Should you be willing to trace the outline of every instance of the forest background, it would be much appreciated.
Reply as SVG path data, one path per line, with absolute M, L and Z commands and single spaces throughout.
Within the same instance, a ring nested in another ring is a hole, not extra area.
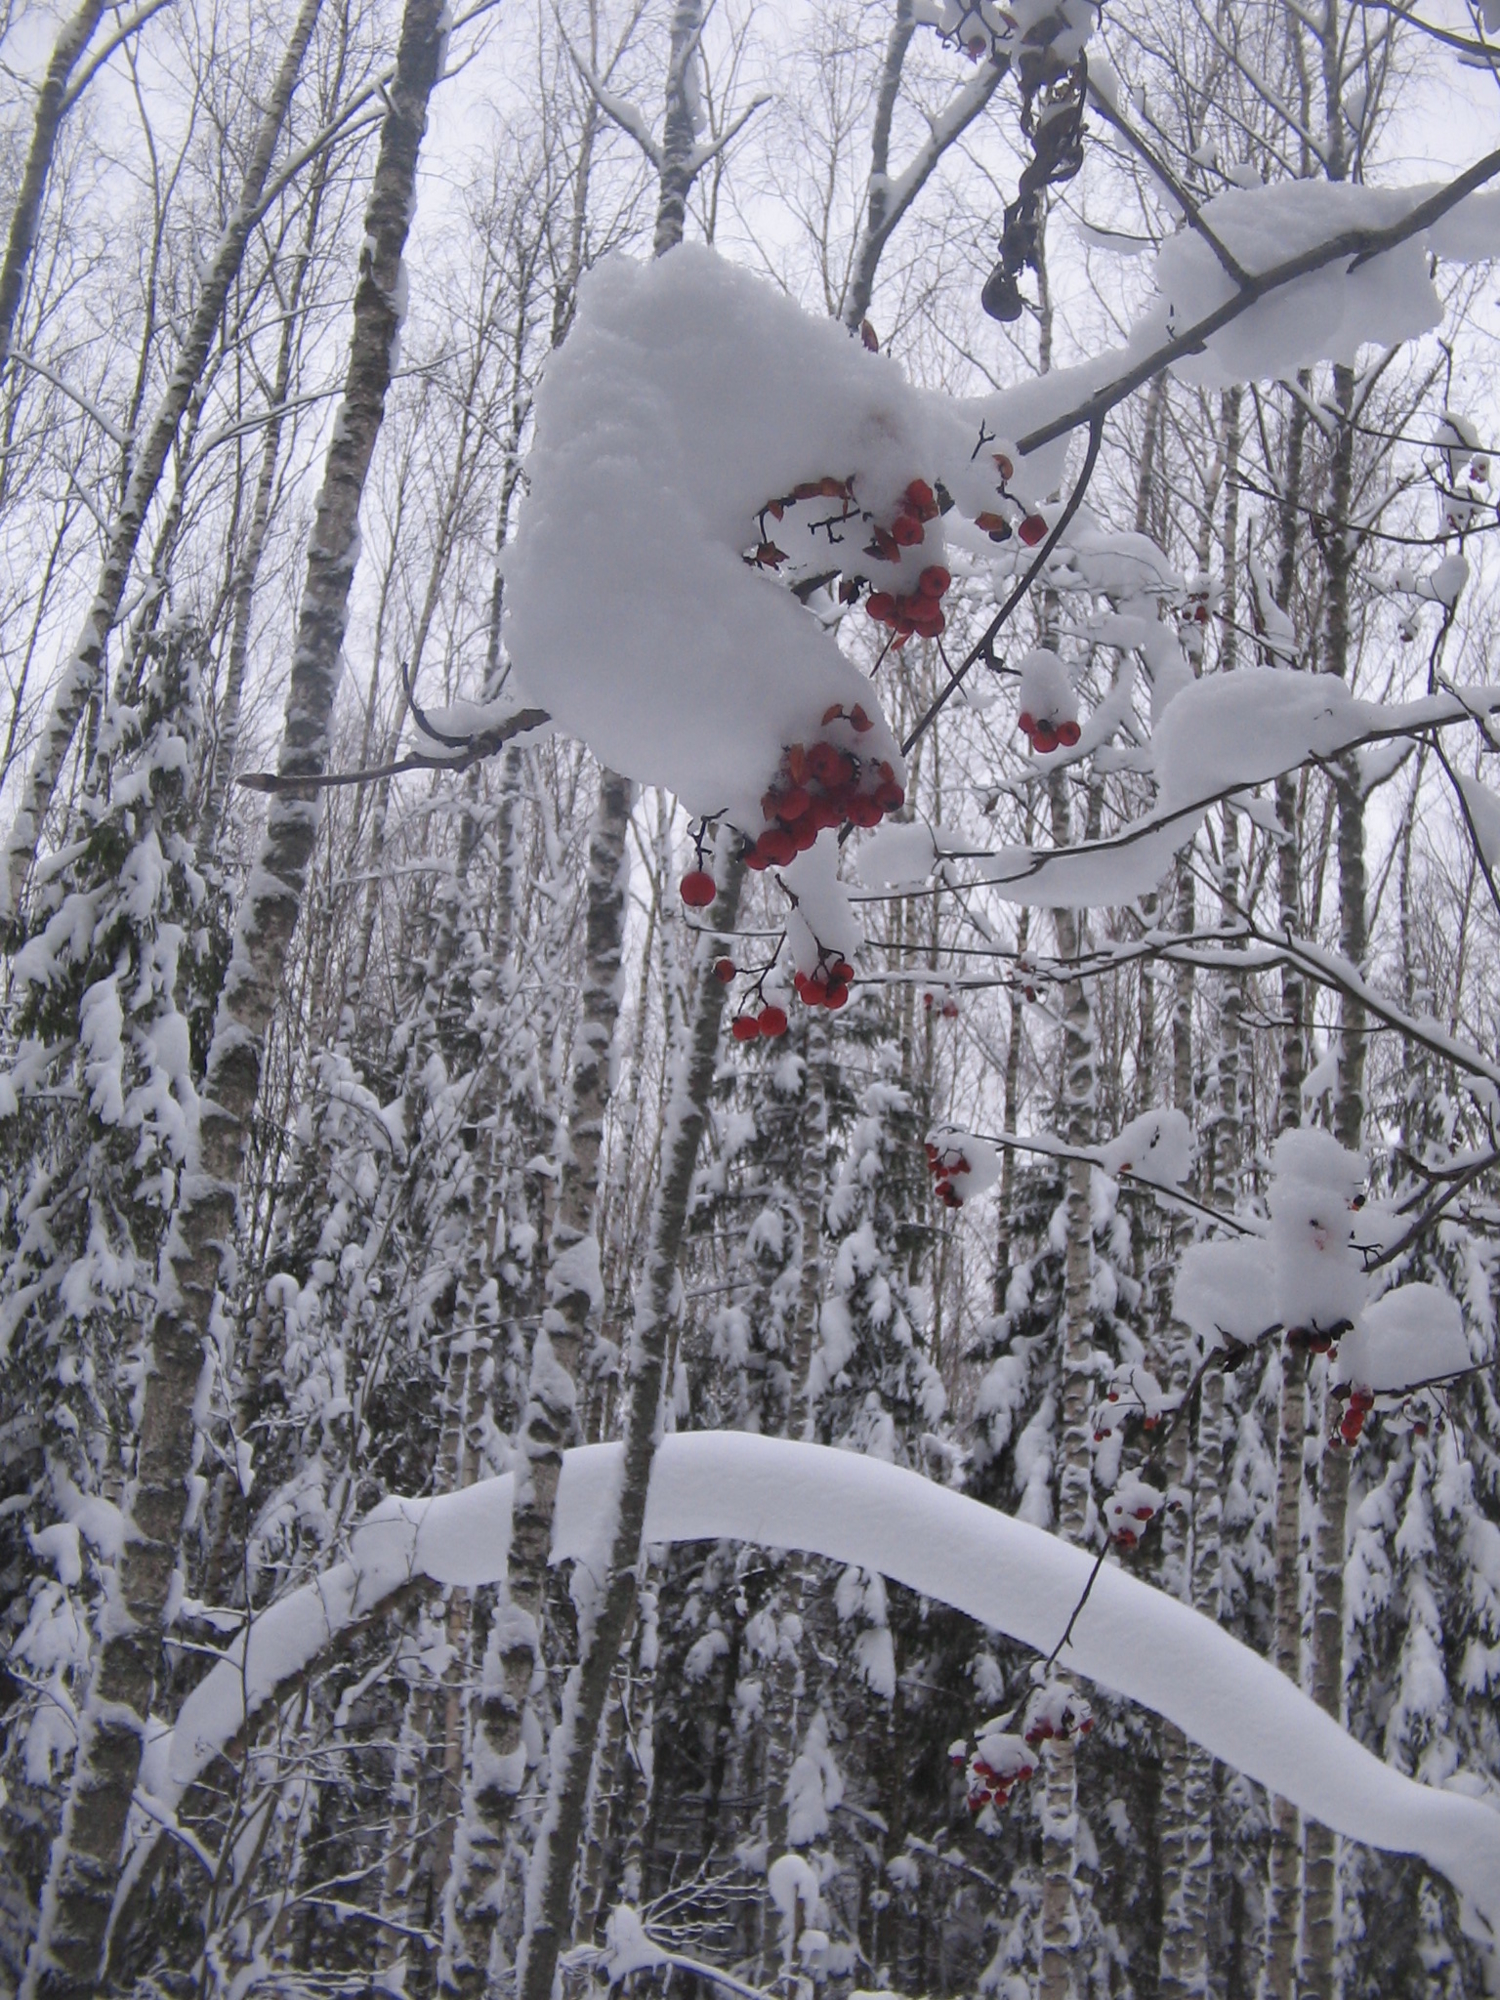
M 1040 491 L 951 536 L 945 634 L 894 647 L 856 604 L 838 629 L 908 753 L 902 805 L 845 853 L 857 925 L 835 1007 L 787 1003 L 785 1031 L 736 1038 L 789 911 L 775 870 L 746 877 L 734 839 L 563 734 L 514 722 L 546 671 L 508 658 L 505 564 L 526 504 L 538 385 L 589 315 L 593 267 L 699 244 L 879 348 L 915 385 L 971 399 L 1096 361 L 1149 309 L 1155 249 L 1191 237 L 1224 265 L 1211 202 L 1295 182 L 1403 187 L 1491 173 L 1494 8 L 1275 3 L 1021 7 L 481 6 L 452 19 L 432 4 L 82 7 L 69 20 L 6 12 L 0 348 L 0 799 L 6 831 L 0 1113 L 1 1983 L 27 1993 L 552 1993 L 624 1979 L 747 1992 L 1478 1996 L 1493 1963 L 1484 1908 L 1383 1822 L 1346 1841 L 1308 1811 L 1145 1707 L 874 1567 L 732 1540 L 642 1540 L 655 1435 L 732 1430 L 862 1453 L 1130 1569 L 1269 1660 L 1380 1760 L 1455 1802 L 1500 1797 L 1500 1408 L 1494 1384 L 1496 798 L 1490 793 L 1496 314 L 1489 241 L 1430 251 L 1439 323 L 1388 334 L 1381 313 L 1236 380 L 1153 366 Z M 1004 855 L 1109 840 L 1149 810 L 1165 690 L 1255 671 L 1331 675 L 1398 720 L 1203 793 L 1201 825 L 1151 886 L 1023 901 Z M 1254 1263 L 1292 1213 L 1303 1130 L 1320 1197 L 1357 1205 L 1358 1252 L 1334 1242 L 1344 1289 L 1437 1288 L 1462 1356 L 1372 1381 L 1368 1415 L 1321 1319 L 1257 1292 Z M 623 1438 L 627 1474 L 609 1548 L 567 1544 L 565 1450 Z M 508 1473 L 517 1497 L 432 1551 L 391 1498 L 489 1501 Z M 1049 131 L 1065 139 L 1000 263 L 1017 315 L 981 311 L 1004 221 Z M 960 687 L 952 673 L 1035 562 L 1043 565 Z M 1267 1701 L 1245 1730 L 1299 1744 L 1303 1710 Z M 1076 741 L 1016 730 L 1038 686 Z M 719 894 L 701 916 L 678 888 L 702 858 Z M 804 577 L 803 602 L 833 630 L 841 607 Z M 1325 1810 L 1359 1819 L 1338 1764 Z M 649 493 L 619 544 L 653 536 Z

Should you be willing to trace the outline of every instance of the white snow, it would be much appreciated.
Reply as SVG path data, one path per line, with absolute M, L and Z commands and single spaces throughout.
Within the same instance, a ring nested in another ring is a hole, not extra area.
M 772 286 L 700 246 L 684 245 L 650 264 L 610 257 L 583 281 L 577 319 L 538 392 L 529 491 L 507 566 L 506 639 L 525 691 L 614 768 L 676 791 L 691 812 L 727 814 L 752 833 L 764 824 L 760 804 L 788 746 L 818 741 L 828 709 L 862 706 L 874 727 L 839 744 L 902 770 L 872 682 L 841 652 L 833 634 L 774 578 L 745 562 L 766 503 L 820 477 L 853 480 L 859 508 L 888 525 L 909 482 L 937 475 L 938 460 L 972 451 L 972 434 L 955 408 L 911 390 L 890 358 L 870 354 L 836 322 L 808 315 Z M 863 557 L 871 523 L 854 518 L 819 533 L 826 568 L 850 564 L 906 590 L 933 558 L 934 534 L 894 565 Z M 827 519 L 840 511 L 831 500 L 766 525 L 788 544 L 795 516 Z
M 1160 1108 L 1143 1113 L 1125 1125 L 1115 1139 L 1099 1149 L 1100 1161 L 1106 1172 L 1116 1177 L 1127 1171 L 1139 1179 L 1163 1186 L 1179 1185 L 1188 1177 L 1192 1162 L 1192 1130 L 1185 1113 L 1174 1108 Z
M 648 1544 L 724 1539 L 808 1551 L 888 1577 L 1043 1652 L 1050 1652 L 1067 1625 L 1093 1569 L 1092 1553 L 917 1475 L 867 1455 L 740 1432 L 699 1432 L 666 1436 L 656 1453 L 644 1532 Z M 1347 1837 L 1393 1851 L 1419 1853 L 1449 1878 L 1491 1927 L 1500 1924 L 1500 1815 L 1459 1791 L 1420 1784 L 1377 1759 L 1269 1663 L 1210 1620 L 1110 1563 L 1096 1577 L 1063 1660 L 1068 1668 L 1164 1716 L 1216 1756 Z M 331 1634 L 428 1561 L 442 1580 L 470 1584 L 504 1577 L 512 1478 L 506 1474 L 439 1501 L 388 1501 L 350 1543 L 354 1560 L 260 1616 L 247 1653 L 239 1641 L 186 1700 L 175 1736 L 149 1747 L 143 1780 L 158 1798 L 179 1790 L 233 1734 L 246 1712 L 271 1693 L 277 1675 L 310 1664 Z M 558 1493 L 552 1559 L 594 1560 L 619 1487 L 621 1446 L 600 1444 L 568 1452 Z M 801 1755 L 821 1762 L 811 1729 Z
M 1181 1257 L 1173 1291 L 1173 1315 L 1210 1348 L 1220 1345 L 1220 1335 L 1248 1345 L 1278 1323 L 1272 1268 L 1264 1242 L 1257 1238 L 1207 1241 L 1188 1246 Z
M 1394 1393 L 1466 1370 L 1473 1364 L 1459 1305 L 1450 1295 L 1430 1283 L 1416 1282 L 1394 1288 L 1364 1308 L 1356 1328 L 1340 1342 L 1335 1378 L 1338 1382 L 1379 1394 Z
M 1492 872 L 1500 865 L 1500 798 L 1478 779 L 1460 775 L 1458 781 L 1485 867 Z

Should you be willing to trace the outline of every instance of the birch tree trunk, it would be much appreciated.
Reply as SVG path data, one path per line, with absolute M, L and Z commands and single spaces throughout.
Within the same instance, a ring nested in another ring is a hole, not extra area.
M 644 1552 L 642 1537 L 648 1486 L 658 1436 L 667 1341 L 687 1210 L 717 1059 L 726 987 L 712 975 L 712 962 L 730 948 L 744 874 L 737 836 L 728 831 L 719 838 L 717 875 L 723 887 L 698 940 L 692 1001 L 671 1058 L 673 1069 L 658 1184 L 629 1350 L 629 1392 L 620 1494 L 606 1578 L 589 1616 L 581 1620 L 579 1663 L 569 1675 L 551 1748 L 549 1791 L 527 1875 L 526 1926 L 516 1979 L 519 2000 L 550 2000 L 558 1957 L 568 1930 L 572 1877 L 582 1833 L 596 1739 L 620 1645 L 633 1615 Z
M 1087 1371 L 1093 1345 L 1091 1167 L 1076 1157 L 1067 1166 L 1065 1209 L 1066 1230 L 1064 1376 L 1057 1528 L 1063 1539 L 1082 1544 L 1087 1538 L 1092 1493 L 1091 1376 Z M 1045 1746 L 1046 1774 L 1043 1832 L 1042 1948 L 1039 1993 L 1042 2000 L 1068 2000 L 1076 1988 L 1074 1969 L 1079 1927 L 1074 1894 L 1077 1820 L 1074 1742 L 1053 1740 Z M 1065 1137 L 1070 1148 L 1087 1149 L 1094 1139 L 1095 1044 L 1091 1004 L 1087 984 L 1076 977 L 1064 984 L 1063 1100 Z M 1059 847 L 1071 843 L 1071 817 L 1065 775 L 1054 771 L 1049 780 L 1053 841 Z M 1078 960 L 1083 930 L 1078 911 L 1059 909 L 1053 912 L 1059 955 L 1064 962 Z
M 0 885 L 0 924 L 14 924 L 19 917 L 22 890 L 79 721 L 99 682 L 105 648 L 117 619 L 148 511 L 217 332 L 228 293 L 238 273 L 301 67 L 321 9 L 321 0 L 304 0 L 258 128 L 238 195 L 206 273 L 172 374 L 143 438 L 128 447 L 134 454 L 120 507 L 110 524 L 105 555 L 90 608 L 57 688 L 4 853 Z
M 84 0 L 59 32 L 38 96 L 29 148 L 8 231 L 4 259 L 0 266 L 0 367 L 9 356 L 28 269 L 37 236 L 49 173 L 66 105 L 69 79 L 98 27 L 106 0 Z
M 80 1729 L 74 1772 L 44 1894 L 43 1921 L 28 1964 L 26 1994 L 80 2000 L 94 1992 L 153 1693 L 193 1461 L 195 1400 L 203 1371 L 222 1259 L 234 1242 L 238 1186 L 260 1079 L 262 1052 L 297 916 L 318 822 L 318 803 L 282 794 L 273 798 L 261 852 L 243 905 L 208 1062 L 195 1171 L 187 1172 L 165 1249 L 165 1299 L 154 1323 L 119 1584 L 123 1617 L 101 1647 Z M 397 326 L 401 261 L 413 205 L 417 158 L 444 45 L 442 0 L 408 0 L 367 212 L 343 405 L 329 451 L 312 534 L 291 675 L 280 769 L 287 775 L 317 774 L 324 768 L 349 590 L 358 547 L 358 508 L 383 411 Z M 256 152 L 266 163 L 316 16 L 318 0 L 306 0 Z M 249 204 L 241 199 L 241 246 L 249 225 Z
M 1307 1414 L 1304 1363 L 1301 1350 L 1282 1344 L 1279 1398 L 1275 1539 L 1275 1662 L 1295 1684 L 1301 1676 L 1301 1499 Z M 1273 1799 L 1265 1946 L 1259 2000 L 1292 2000 L 1301 1897 L 1299 1812 L 1290 1802 Z M 1289 964 L 1280 978 L 1282 1018 L 1278 1088 L 1278 1130 L 1295 1129 L 1300 1123 L 1305 1054 L 1302 1024 L 1304 993 L 1300 973 Z M 1305 403 L 1293 398 L 1288 428 L 1287 459 L 1279 518 L 1279 559 L 1275 597 L 1279 607 L 1290 614 L 1295 569 L 1306 423 Z M 1288 933 L 1300 929 L 1300 849 L 1296 778 L 1287 775 L 1276 782 L 1277 818 L 1285 836 L 1278 854 L 1279 922 Z
M 542 1663 L 543 1618 L 557 1489 L 564 1451 L 576 1438 L 579 1355 L 590 1316 L 602 1302 L 597 1226 L 600 1152 L 610 1089 L 611 1055 L 619 1008 L 628 872 L 627 837 L 633 790 L 630 780 L 605 769 L 602 774 L 587 863 L 587 943 L 581 1019 L 575 1041 L 566 1115 L 559 1136 L 559 1180 L 550 1234 L 546 1306 L 534 1341 L 520 1445 L 507 1580 L 508 1605 L 500 1641 L 501 1688 L 486 1723 L 490 1768 L 504 1775 L 490 1815 L 510 1819 L 526 1771 L 523 1735 L 527 1710 Z
M 1343 1577 L 1350 1453 L 1329 1441 L 1332 1408 L 1325 1399 L 1314 1570 L 1313 1695 L 1332 1716 L 1341 1715 L 1343 1686 Z M 1351 505 L 1353 484 L 1355 376 L 1350 366 L 1335 366 L 1333 403 L 1338 414 L 1323 560 L 1326 585 L 1325 670 L 1346 680 L 1350 662 Z M 1310 1821 L 1305 1828 L 1301 1991 L 1311 2000 L 1332 2000 L 1337 1926 L 1337 1837 L 1327 1828 Z M 1341 950 L 1352 965 L 1362 969 L 1367 949 L 1364 809 L 1357 764 L 1351 756 L 1339 764 L 1336 779 Z M 1334 1133 L 1342 1145 L 1358 1152 L 1364 1128 L 1365 1009 L 1345 992 L 1341 995 Z M 1337 0 L 1327 0 L 1322 33 L 1330 180 L 1345 178 Z
M 1008 64 L 985 59 L 979 76 L 955 94 L 938 117 L 929 119 L 929 134 L 903 173 L 893 178 L 890 168 L 890 142 L 906 54 L 917 22 L 913 0 L 897 0 L 877 90 L 866 217 L 854 254 L 853 268 L 841 315 L 845 326 L 857 331 L 869 312 L 878 267 L 886 244 L 946 151 L 982 112 L 1007 71 Z
M 195 856 L 200 870 L 213 859 L 224 818 L 234 770 L 256 588 L 274 500 L 285 406 L 290 390 L 302 290 L 311 264 L 332 156 L 324 149 L 314 166 L 302 236 L 288 287 L 270 399 L 271 416 L 263 431 L 259 464 L 248 524 L 231 585 L 231 627 L 224 686 L 218 707 L 211 772 L 198 818 Z

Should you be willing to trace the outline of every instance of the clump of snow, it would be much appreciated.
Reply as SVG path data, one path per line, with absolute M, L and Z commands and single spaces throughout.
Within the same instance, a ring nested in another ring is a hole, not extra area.
M 1365 1307 L 1354 1330 L 1341 1340 L 1335 1378 L 1338 1384 L 1379 1394 L 1398 1392 L 1468 1370 L 1472 1361 L 1459 1304 L 1447 1293 L 1431 1283 L 1415 1282 L 1395 1288 Z
M 947 1127 L 935 1129 L 924 1143 L 929 1170 L 933 1173 L 938 1196 L 948 1207 L 961 1207 L 964 1202 L 996 1185 L 1001 1175 L 1000 1151 L 990 1142 L 974 1134 Z
M 1160 1186 L 1181 1185 L 1190 1173 L 1192 1160 L 1192 1131 L 1186 1115 L 1176 1108 L 1151 1110 L 1130 1121 L 1113 1140 L 1100 1149 L 1101 1165 L 1114 1177 L 1127 1172 Z
M 852 960 L 864 942 L 863 932 L 844 885 L 838 880 L 839 847 L 834 840 L 820 840 L 816 847 L 800 855 L 782 871 L 782 879 L 796 901 L 789 916 L 782 962 L 791 969 L 809 976 L 830 953 Z
M 1173 1291 L 1173 1314 L 1209 1348 L 1218 1345 L 1222 1337 L 1250 1345 L 1279 1321 L 1271 1265 L 1264 1240 L 1239 1238 L 1231 1241 L 1206 1241 L 1188 1246 L 1181 1257 Z
M 866 835 L 859 844 L 855 864 L 860 881 L 871 890 L 894 889 L 920 886 L 928 880 L 936 863 L 937 847 L 932 830 L 923 821 L 908 823 L 888 822 Z
M 1127 1474 L 1107 1501 L 1104 1509 L 1107 1529 L 1112 1541 L 1127 1550 L 1137 1546 L 1147 1527 L 1165 1503 L 1165 1496 L 1136 1475 Z
M 617 1905 L 611 1911 L 606 1924 L 605 1949 L 603 1964 L 610 1984 L 614 1985 L 634 1973 L 654 1970 L 668 1963 L 667 1956 L 648 1936 L 638 1911 L 627 1905 Z
M 1358 1318 L 1370 1288 L 1354 1246 L 1353 1203 L 1362 1196 L 1369 1167 L 1363 1158 L 1344 1149 L 1327 1131 L 1310 1127 L 1284 1132 L 1272 1152 L 1273 1177 L 1268 1194 L 1270 1221 L 1268 1240 L 1272 1256 L 1277 1317 L 1287 1329 L 1335 1336 Z
M 836 322 L 808 315 L 772 286 L 697 245 L 646 264 L 615 256 L 594 269 L 581 286 L 578 318 L 538 392 L 536 440 L 527 462 L 530 490 L 507 565 L 506 640 L 525 691 L 612 766 L 675 790 L 691 812 L 727 815 L 745 831 L 762 826 L 761 801 L 789 745 L 817 740 L 825 713 L 862 707 L 871 727 L 858 735 L 860 757 L 903 766 L 873 688 L 822 622 L 744 555 L 768 501 L 822 477 L 846 482 L 861 518 L 822 530 L 827 567 L 869 563 L 860 552 L 874 521 L 893 522 L 908 484 L 973 443 L 957 410 L 911 389 L 890 359 L 869 353 Z M 921 545 L 885 566 L 898 582 L 922 570 Z
M 1500 798 L 1479 780 L 1459 774 L 1458 781 L 1485 867 L 1493 873 L 1500 863 Z

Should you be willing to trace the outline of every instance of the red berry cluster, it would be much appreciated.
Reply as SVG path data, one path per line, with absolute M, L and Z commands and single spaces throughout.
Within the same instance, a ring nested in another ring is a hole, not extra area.
M 895 635 L 894 645 L 899 649 L 913 636 L 935 640 L 945 629 L 947 623 L 940 603 L 952 583 L 951 573 L 941 565 L 930 565 L 921 572 L 916 591 L 905 596 L 883 591 L 873 591 L 866 602 L 867 613 L 875 621 L 890 628 Z
M 1008 493 L 1008 482 L 1014 475 L 1014 464 L 1006 452 L 998 452 L 991 455 L 1001 477 L 1000 495 L 1006 504 L 1005 510 L 993 509 L 978 513 L 974 523 L 996 544 L 1003 544 L 1015 535 L 1025 547 L 1037 547 L 1049 533 L 1048 523 L 1043 516 L 1025 508 Z
M 1039 514 L 1023 513 L 1014 528 L 1006 515 L 990 509 L 975 515 L 975 523 L 993 542 L 1002 544 L 1010 539 L 1013 532 L 1026 547 L 1037 547 L 1045 538 L 1049 530 L 1045 518 Z
M 749 1042 L 760 1037 L 775 1038 L 785 1033 L 788 1027 L 788 1017 L 784 1009 L 774 1004 L 761 1003 L 756 1012 L 742 1012 L 732 1023 L 731 1034 L 738 1042 Z
M 960 1010 L 957 1000 L 950 995 L 946 995 L 938 1006 L 940 1017 L 946 1019 L 959 1019 Z M 937 1004 L 935 995 L 929 991 L 923 994 L 924 1009 L 930 1010 Z
M 898 650 L 913 636 L 932 639 L 942 635 L 946 622 L 941 603 L 953 580 L 949 571 L 939 563 L 923 568 L 915 591 L 903 595 L 877 589 L 867 598 L 866 607 L 869 617 L 891 629 Z M 925 540 L 925 525 L 942 511 L 929 483 L 917 478 L 907 486 L 901 507 L 889 529 L 876 525 L 865 553 L 880 561 L 899 562 L 905 549 L 918 546 Z
M 1034 749 L 1040 754 L 1050 754 L 1061 746 L 1072 748 L 1079 742 L 1081 733 L 1077 720 L 1065 719 L 1055 722 L 1045 719 L 1039 720 L 1024 709 L 1018 717 L 1018 727 L 1031 741 Z
M 1338 1333 L 1346 1329 L 1342 1326 L 1326 1331 L 1315 1326 L 1307 1327 L 1298 1326 L 1286 1329 L 1286 1339 L 1288 1347 L 1312 1354 L 1327 1354 L 1334 1350 Z
M 1352 1447 L 1358 1443 L 1366 1420 L 1374 1405 L 1374 1396 L 1372 1391 L 1356 1387 L 1351 1390 L 1347 1406 L 1340 1421 L 1336 1441 L 1341 1440 L 1344 1445 Z
M 854 972 L 852 965 L 838 955 L 823 952 L 811 976 L 798 971 L 794 977 L 795 991 L 806 1006 L 823 1005 L 836 1012 L 845 1005 L 849 996 L 849 984 Z
M 968 1786 L 966 1801 L 969 1811 L 977 1815 L 987 1806 L 1006 1806 L 1015 1785 L 1029 1780 L 1035 1773 L 1035 1762 L 1020 1763 L 1011 1773 L 1000 1773 L 981 1755 L 977 1753 L 967 1762 Z
M 1144 1527 L 1154 1518 L 1157 1510 L 1153 1505 L 1142 1504 L 1129 1511 L 1111 1533 L 1110 1540 L 1123 1549 L 1131 1550 L 1137 1547 Z M 1140 1523 L 1139 1527 L 1130 1526 L 1131 1522 Z
M 937 1196 L 948 1207 L 956 1209 L 963 1205 L 963 1198 L 953 1183 L 956 1176 L 968 1174 L 971 1170 L 970 1162 L 960 1149 L 953 1147 L 941 1148 L 930 1140 L 923 1143 L 928 1166 L 933 1175 Z
M 793 744 L 784 751 L 777 780 L 761 799 L 762 810 L 768 825 L 746 852 L 746 865 L 755 871 L 788 864 L 797 853 L 810 850 L 822 829 L 839 827 L 847 820 L 857 827 L 872 827 L 904 803 L 904 789 L 896 780 L 893 767 L 885 760 L 865 760 L 825 739 L 808 746 Z M 825 711 L 821 726 L 845 720 L 858 736 L 867 733 L 874 725 L 862 705 L 856 703 L 851 711 L 838 704 Z

